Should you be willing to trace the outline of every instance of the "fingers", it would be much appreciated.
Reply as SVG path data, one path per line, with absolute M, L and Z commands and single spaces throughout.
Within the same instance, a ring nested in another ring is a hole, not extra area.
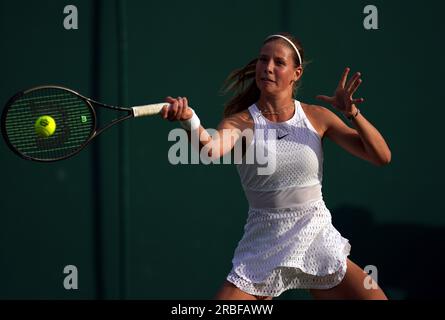
M 344 71 L 338 85 L 338 88 L 344 88 L 346 91 L 351 93 L 351 95 L 355 92 L 362 81 L 360 78 L 361 77 L 361 73 L 359 72 L 355 73 L 353 77 L 346 83 L 348 75 L 349 75 L 350 69 L 348 66 Z
M 356 91 L 362 82 L 362 80 L 361 79 L 357 79 L 351 86 L 351 89 L 348 91 L 351 98 L 352 98 L 352 96 Z
M 350 69 L 348 66 L 346 69 L 345 67 L 345 69 L 338 85 L 338 88 L 344 88 L 346 83 L 346 82 Z
M 165 98 L 165 100 L 168 104 L 165 105 L 161 110 L 160 114 L 163 119 L 167 119 L 168 118 L 169 108 L 170 110 L 170 105 L 174 103 L 175 99 L 170 96 L 169 96 Z
M 177 115 L 181 112 L 183 105 L 182 98 L 180 97 L 178 97 L 170 107 L 169 109 L 168 118 L 169 121 L 176 121 L 178 120 Z
M 317 95 L 316 98 L 317 99 L 330 104 L 333 103 L 334 99 L 335 98 L 323 95 Z
M 354 74 L 354 75 L 348 82 L 345 89 L 346 89 L 346 91 L 352 95 L 357 89 L 362 80 L 360 79 L 361 75 L 360 71 Z M 352 91 L 354 87 L 356 89 L 353 91 Z
M 182 111 L 184 108 L 184 102 L 182 97 L 178 97 L 178 107 L 174 115 L 173 116 L 173 120 L 176 121 L 180 120 L 182 112 Z
M 165 101 L 169 103 L 173 103 L 176 99 L 170 96 L 167 96 L 165 100 Z
M 335 107 L 344 110 L 348 109 L 350 105 L 355 103 L 358 104 L 364 102 L 364 98 L 356 99 L 352 98 L 353 94 L 355 93 L 362 82 L 361 73 L 357 72 L 347 81 L 350 70 L 348 66 L 344 71 L 341 78 L 335 93 L 334 97 L 321 96 L 317 96 L 316 98 L 325 102 L 329 103 Z
M 173 98 L 169 96 L 164 100 L 170 104 L 169 106 L 164 106 L 161 110 L 161 114 L 162 118 L 171 121 L 176 121 L 183 120 L 183 116 L 186 111 L 188 107 L 188 100 L 185 98 L 181 97 Z
M 161 112 L 160 114 L 163 119 L 167 119 L 168 113 L 169 105 L 166 105 L 162 107 Z

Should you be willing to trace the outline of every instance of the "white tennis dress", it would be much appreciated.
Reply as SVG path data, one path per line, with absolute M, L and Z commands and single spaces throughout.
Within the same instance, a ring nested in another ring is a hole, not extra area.
M 248 108 L 255 124 L 254 137 L 248 148 L 267 148 L 268 139 L 276 139 L 276 168 L 272 174 L 258 175 L 258 168 L 263 167 L 256 162 L 252 164 L 241 163 L 237 167 L 249 206 L 248 218 L 244 228 L 244 234 L 235 251 L 233 259 L 233 268 L 227 277 L 228 281 L 232 283 L 243 291 L 253 295 L 277 297 L 286 290 L 296 288 L 328 289 L 340 283 L 346 272 L 346 260 L 350 250 L 350 244 L 332 225 L 330 212 L 323 201 L 321 189 L 323 166 L 323 154 L 321 138 L 309 121 L 304 112 L 299 101 L 295 101 L 295 113 L 290 120 L 278 123 L 270 121 L 263 116 L 255 104 Z M 276 135 L 270 135 L 266 132 L 276 132 Z M 275 154 L 275 150 L 267 150 L 271 154 Z

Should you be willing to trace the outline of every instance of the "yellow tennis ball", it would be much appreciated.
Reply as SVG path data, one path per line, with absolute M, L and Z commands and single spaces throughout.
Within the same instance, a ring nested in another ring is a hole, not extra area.
M 35 130 L 38 135 L 42 137 L 48 137 L 54 134 L 54 133 L 56 129 L 56 123 L 54 119 L 50 116 L 46 115 L 38 118 L 35 123 Z

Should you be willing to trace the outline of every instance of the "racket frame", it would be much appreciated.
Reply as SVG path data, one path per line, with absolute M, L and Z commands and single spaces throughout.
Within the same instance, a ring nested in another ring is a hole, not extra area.
M 38 86 L 25 90 L 19 92 L 9 99 L 2 110 L 1 121 L 1 131 L 5 141 L 9 148 L 16 154 L 22 158 L 38 162 L 54 162 L 70 158 L 76 155 L 81 151 L 96 137 L 104 131 L 114 125 L 130 118 L 134 117 L 134 112 L 132 108 L 129 108 L 113 106 L 98 102 L 82 95 L 71 89 L 57 85 L 41 85 L 43 86 Z M 51 159 L 40 159 L 31 157 L 21 153 L 12 145 L 7 134 L 6 127 L 6 118 L 8 111 L 15 101 L 27 94 L 41 89 L 57 89 L 67 91 L 82 99 L 92 112 L 93 125 L 93 129 L 90 135 L 80 147 L 74 152 L 67 156 Z M 115 111 L 126 112 L 127 114 L 121 117 L 115 119 L 108 123 L 103 128 L 98 128 L 96 108 L 95 106 L 102 107 Z

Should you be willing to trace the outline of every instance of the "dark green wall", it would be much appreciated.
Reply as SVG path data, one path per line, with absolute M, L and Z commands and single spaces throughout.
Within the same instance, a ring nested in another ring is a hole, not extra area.
M 230 71 L 243 65 L 256 55 L 263 39 L 269 34 L 286 29 L 301 39 L 310 63 L 305 71 L 299 100 L 316 104 L 315 95 L 332 93 L 345 66 L 362 72 L 364 81 L 358 94 L 366 98 L 361 110 L 386 138 L 392 150 L 392 163 L 385 167 L 376 167 L 355 158 L 327 140 L 325 148 L 324 198 L 332 212 L 334 224 L 352 243 L 351 258 L 362 266 L 377 265 L 380 283 L 391 299 L 444 296 L 438 288 L 445 283 L 442 278 L 431 277 L 431 270 L 438 273 L 445 266 L 440 254 L 444 249 L 445 209 L 441 201 L 444 154 L 440 137 L 444 112 L 441 96 L 444 52 L 441 13 L 445 7 L 440 1 L 427 0 L 416 6 L 402 1 L 250 1 L 147 1 L 127 0 L 128 38 L 128 105 L 136 105 L 161 101 L 168 95 L 187 96 L 205 126 L 215 128 L 220 120 L 225 98 L 218 93 L 223 81 Z M 76 157 L 51 165 L 26 162 L 13 155 L 4 143 L 0 143 L 2 174 L 0 209 L 0 298 L 5 299 L 119 299 L 211 299 L 230 270 L 233 251 L 242 234 L 247 208 L 235 167 L 226 165 L 204 165 L 172 166 L 166 158 L 172 143 L 167 140 L 168 132 L 178 125 L 151 118 L 134 120 L 126 125 L 129 166 L 128 187 L 129 205 L 124 228 L 120 227 L 119 204 L 119 129 L 112 128 Z M 119 88 L 118 73 L 116 1 L 0 1 L 0 101 L 3 105 L 16 91 L 42 84 L 60 84 L 109 104 L 118 104 Z M 79 268 L 79 290 L 69 292 L 63 288 L 63 267 L 71 263 Z M 79 9 L 79 30 L 68 31 L 63 28 L 63 7 L 70 3 Z M 363 9 L 369 3 L 379 9 L 379 30 L 368 31 L 363 28 Z M 306 292 L 285 293 L 280 299 L 308 298 Z

